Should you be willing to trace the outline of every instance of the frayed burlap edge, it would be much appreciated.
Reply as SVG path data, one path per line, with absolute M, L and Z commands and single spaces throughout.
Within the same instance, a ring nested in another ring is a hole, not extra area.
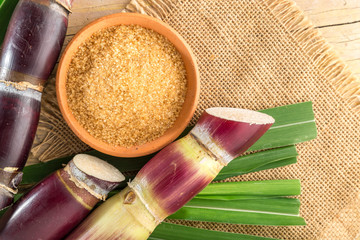
M 174 5 L 177 1 L 175 0 L 131 0 L 129 4 L 126 6 L 125 10 L 129 12 L 136 12 L 144 14 L 155 17 L 161 19 L 163 19 L 167 14 L 171 13 L 171 10 Z
M 331 84 L 350 105 L 354 110 L 360 110 L 360 82 L 351 72 L 343 61 L 339 57 L 330 44 L 322 37 L 320 33 L 311 22 L 297 6 L 292 0 L 263 0 L 263 2 L 276 18 L 284 27 L 288 33 L 306 54 L 311 62 L 317 67 L 319 71 Z
M 283 26 L 289 35 L 299 46 L 304 52 L 309 59 L 320 72 L 347 102 L 353 110 L 360 111 L 360 82 L 351 72 L 343 61 L 339 57 L 330 44 L 322 37 L 320 33 L 294 2 L 290 0 L 259 0 L 274 16 Z M 171 14 L 171 9 L 176 6 L 177 0 L 132 0 L 126 7 L 126 11 L 131 12 L 137 12 L 158 18 L 163 19 L 166 15 Z

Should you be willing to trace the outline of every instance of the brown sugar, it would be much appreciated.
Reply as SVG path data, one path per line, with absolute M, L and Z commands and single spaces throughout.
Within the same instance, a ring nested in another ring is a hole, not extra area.
M 151 30 L 134 25 L 129 26 L 121 25 L 102 30 L 95 33 L 81 45 L 72 60 L 68 72 L 66 86 L 68 104 L 75 118 L 91 135 L 100 140 L 115 146 L 123 146 L 127 147 L 140 145 L 153 140 L 163 135 L 166 130 L 172 127 L 180 112 L 184 102 L 187 88 L 185 67 L 180 54 L 170 41 L 161 35 Z

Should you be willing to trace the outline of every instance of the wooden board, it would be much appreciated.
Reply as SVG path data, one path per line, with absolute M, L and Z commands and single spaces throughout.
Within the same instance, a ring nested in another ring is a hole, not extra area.
M 333 45 L 340 55 L 348 64 L 356 76 L 360 79 L 360 0 L 294 0 L 305 12 L 322 33 L 325 38 Z M 70 18 L 68 33 L 65 44 L 69 42 L 76 32 L 80 30 L 82 26 L 96 19 L 109 14 L 121 12 L 130 0 L 76 0 L 74 4 L 73 11 Z
M 305 12 L 308 16 L 319 29 L 325 38 L 332 44 L 339 54 L 348 64 L 359 80 L 360 78 L 360 0 L 294 0 Z

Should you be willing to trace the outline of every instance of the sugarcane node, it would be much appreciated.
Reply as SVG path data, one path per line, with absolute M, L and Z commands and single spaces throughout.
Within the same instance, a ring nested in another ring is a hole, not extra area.
M 203 144 L 197 136 L 190 132 L 189 134 L 201 147 L 204 151 L 205 152 L 212 158 L 213 158 L 214 161 L 218 161 L 218 156 L 217 156 L 204 144 Z M 199 152 L 201 152 L 200 150 Z
M 43 90 L 43 86 L 39 85 L 34 85 L 28 82 L 11 82 L 3 80 L 0 80 L 0 82 L 5 84 L 7 86 L 11 86 L 17 90 L 22 91 L 24 91 L 28 89 L 30 89 L 40 92 L 44 91 Z
M 29 88 L 37 91 L 42 92 L 44 86 L 46 82 L 46 79 L 38 78 L 39 77 L 30 76 L 26 74 L 12 70 L 8 68 L 0 66 L 0 76 L 1 82 L 7 85 L 8 86 L 12 86 L 19 90 L 25 90 Z
M 133 191 L 129 191 L 128 194 L 127 192 L 124 198 L 124 204 L 130 204 L 134 203 L 134 202 L 136 199 L 136 195 Z

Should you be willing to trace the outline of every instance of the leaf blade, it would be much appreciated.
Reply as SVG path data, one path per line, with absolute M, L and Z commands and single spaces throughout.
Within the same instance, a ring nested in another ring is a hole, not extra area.
M 299 216 L 295 215 L 266 212 L 245 210 L 243 211 L 225 211 L 221 209 L 214 209 L 194 207 L 185 206 L 172 215 L 167 218 L 172 219 L 176 219 L 196 221 L 204 221 L 226 223 L 236 224 L 257 225 L 289 226 L 290 225 L 304 225 L 306 224 L 303 218 Z
M 218 239 L 227 240 L 276 240 L 272 238 L 267 238 L 234 233 L 223 232 L 196 228 L 163 222 L 158 226 L 148 239 L 153 240 L 172 240 L 179 239 L 180 235 L 182 240 L 204 239 L 211 240 L 220 240 Z
M 215 181 L 224 179 L 229 177 L 246 174 L 262 167 L 271 163 L 279 161 L 290 158 L 293 158 L 291 162 L 295 162 L 294 161 L 294 157 L 296 163 L 296 158 L 298 154 L 296 150 L 295 146 L 291 145 L 291 146 L 282 147 L 254 153 L 238 157 L 232 161 L 227 166 L 222 169 L 218 175 L 214 180 Z
M 293 164 L 297 163 L 297 158 L 287 158 L 289 159 L 285 159 L 278 161 L 272 162 L 268 164 L 262 166 L 258 168 L 252 170 L 248 172 L 248 173 L 261 171 L 271 169 L 277 168 Z
M 203 189 L 197 196 L 206 195 L 244 195 L 267 196 L 295 196 L 301 194 L 301 187 L 299 179 L 290 179 L 288 180 L 269 180 L 259 181 L 237 182 L 212 183 Z
M 265 149 L 276 148 L 277 147 L 291 145 L 315 139 L 317 135 L 317 131 L 314 114 L 312 106 L 312 102 L 305 102 L 273 108 L 259 111 L 271 115 L 275 120 L 275 124 L 248 150 L 251 151 Z
M 253 199 L 231 200 L 204 199 L 194 198 L 184 206 L 187 207 L 194 207 L 223 209 L 223 211 L 240 210 L 245 210 L 267 212 L 284 214 L 299 215 L 300 202 L 298 199 L 292 198 L 263 198 Z

